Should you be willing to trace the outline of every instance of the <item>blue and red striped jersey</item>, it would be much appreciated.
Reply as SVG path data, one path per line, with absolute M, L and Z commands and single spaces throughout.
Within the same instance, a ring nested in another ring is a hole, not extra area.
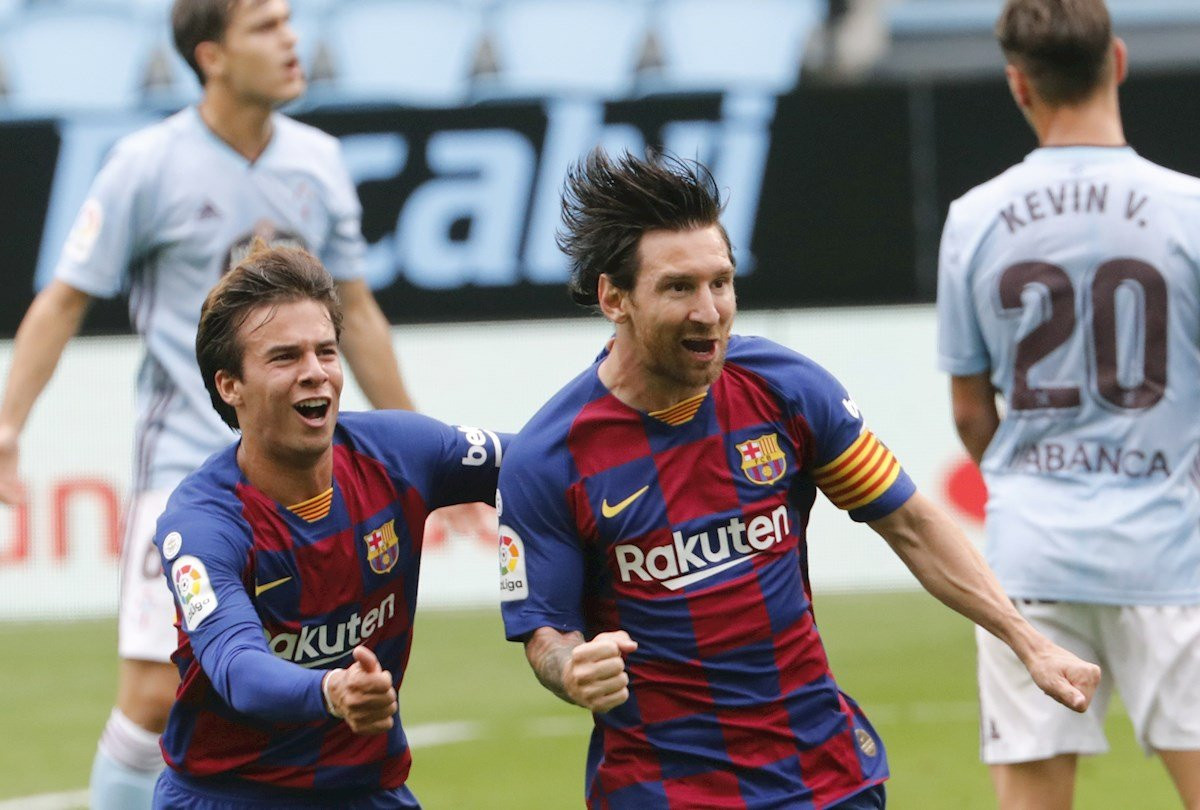
M 195 784 L 233 785 L 249 795 L 279 795 L 273 791 L 331 792 L 344 799 L 404 785 L 412 758 L 399 721 L 389 733 L 362 737 L 325 713 L 320 686 L 323 670 L 352 665 L 351 649 L 359 643 L 371 648 L 399 688 L 410 651 L 424 525 L 429 511 L 453 503 L 494 500 L 502 439 L 491 431 L 449 426 L 415 413 L 340 413 L 334 437 L 333 487 L 323 495 L 287 509 L 247 482 L 236 462 L 236 444 L 211 458 L 176 489 L 159 523 L 156 539 L 177 604 L 180 646 L 173 657 L 182 680 L 161 744 L 167 764 Z M 251 682 L 265 661 L 276 673 Z
M 587 802 L 593 808 L 754 807 L 825 808 L 887 779 L 884 746 L 856 704 L 836 686 L 814 621 L 807 572 L 806 525 L 818 488 L 859 522 L 883 517 L 902 505 L 916 489 L 889 450 L 866 429 L 858 409 L 842 386 L 817 364 L 768 340 L 732 336 L 723 372 L 704 395 L 657 414 L 638 412 L 619 401 L 599 382 L 597 362 L 558 393 L 513 440 L 500 475 L 502 606 L 507 637 L 521 641 L 541 626 L 593 635 L 623 628 L 640 646 L 627 660 L 631 696 L 625 704 L 596 718 L 587 763 Z

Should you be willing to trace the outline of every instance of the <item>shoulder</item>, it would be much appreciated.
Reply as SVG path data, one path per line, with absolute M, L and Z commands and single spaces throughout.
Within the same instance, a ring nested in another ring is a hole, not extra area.
M 416 412 L 400 410 L 378 410 L 361 412 L 343 412 L 339 414 L 334 440 L 352 451 L 370 457 L 395 471 L 402 461 L 420 463 L 440 455 L 449 434 L 454 429 L 439 420 Z
M 768 339 L 754 336 L 731 336 L 727 357 L 727 367 L 757 376 L 767 385 L 790 399 L 799 394 L 827 389 L 841 390 L 841 386 L 829 371 L 814 360 L 800 353 Z
M 273 121 L 277 134 L 289 149 L 299 149 L 308 150 L 319 153 L 326 157 L 332 157 L 340 153 L 340 143 L 337 138 L 311 125 L 303 123 L 283 114 L 275 113 Z
M 947 216 L 947 225 L 961 218 L 967 220 L 976 220 L 981 213 L 992 211 L 997 205 L 1002 204 L 1011 196 L 1015 186 L 1020 185 L 1029 170 L 1025 163 L 1017 163 L 998 175 L 972 188 L 951 203 Z
M 242 504 L 237 492 L 240 476 L 236 461 L 236 444 L 212 457 L 182 481 L 171 495 L 158 523 L 156 542 L 162 547 L 165 539 L 175 532 L 182 536 L 185 551 L 196 553 L 205 549 L 213 540 L 221 538 L 229 539 L 247 533 L 246 522 L 242 515 Z
M 1200 202 L 1200 178 L 1195 177 L 1157 164 L 1138 155 L 1135 159 L 1134 166 L 1138 175 L 1168 193 L 1193 202 Z
M 139 170 L 147 176 L 154 176 L 158 166 L 166 160 L 171 150 L 186 140 L 189 125 L 187 119 L 188 110 L 183 110 L 161 121 L 142 128 L 120 138 L 115 144 L 109 154 L 109 161 L 117 161 Z
M 594 363 L 574 378 L 549 399 L 530 419 L 514 438 L 506 450 L 505 460 L 501 469 L 502 475 L 507 468 L 531 465 L 546 465 L 551 458 L 560 456 L 564 457 L 568 439 L 573 425 L 589 403 L 596 398 L 598 382 Z

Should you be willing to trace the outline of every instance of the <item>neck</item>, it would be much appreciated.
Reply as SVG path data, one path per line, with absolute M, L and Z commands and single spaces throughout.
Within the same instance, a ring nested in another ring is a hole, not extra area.
M 264 151 L 272 136 L 271 107 L 267 105 L 239 102 L 230 94 L 217 87 L 209 87 L 198 106 L 200 117 L 211 131 L 249 161 L 255 161 Z
M 684 400 L 707 391 L 709 385 L 687 386 L 654 373 L 645 367 L 619 336 L 612 343 L 608 356 L 602 361 L 598 371 L 600 381 L 619 401 L 636 410 L 648 413 L 669 408 Z
M 1041 146 L 1069 146 L 1073 145 L 1122 146 L 1126 144 L 1115 92 L 1076 106 L 1068 107 L 1047 107 L 1030 116 Z
M 331 445 L 319 457 L 276 455 L 268 452 L 243 436 L 237 452 L 237 463 L 249 483 L 275 501 L 286 506 L 307 500 L 323 493 L 332 485 L 333 452 Z

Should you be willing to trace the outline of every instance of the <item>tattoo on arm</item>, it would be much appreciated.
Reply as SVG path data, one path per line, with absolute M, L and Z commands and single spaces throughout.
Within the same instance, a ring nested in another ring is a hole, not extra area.
M 563 634 L 551 628 L 543 627 L 534 632 L 525 643 L 526 656 L 539 682 L 550 691 L 564 701 L 574 703 L 567 694 L 563 681 L 563 671 L 573 649 L 584 641 L 583 635 L 576 631 Z

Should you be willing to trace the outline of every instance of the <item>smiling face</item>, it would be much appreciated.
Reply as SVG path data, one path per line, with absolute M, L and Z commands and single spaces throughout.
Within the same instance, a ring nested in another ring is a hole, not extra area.
M 639 268 L 633 288 L 626 292 L 602 280 L 602 310 L 618 327 L 614 350 L 621 355 L 624 370 L 619 376 L 645 395 L 633 398 L 664 408 L 705 390 L 721 374 L 736 306 L 733 281 L 734 269 L 727 243 L 718 225 L 682 231 L 653 230 L 642 235 L 638 249 Z
M 229 23 L 220 42 L 205 42 L 198 47 L 206 49 L 202 58 L 209 83 L 220 83 L 235 98 L 273 108 L 297 98 L 306 88 L 306 81 L 296 50 L 297 36 L 290 22 L 290 7 L 287 0 L 239 0 L 233 8 Z
M 238 330 L 238 343 L 242 351 L 242 372 L 238 378 L 223 370 L 216 373 L 216 384 L 222 398 L 236 410 L 245 448 L 284 464 L 308 467 L 330 451 L 343 381 L 335 328 L 324 304 L 306 299 L 260 306 L 250 312 Z

